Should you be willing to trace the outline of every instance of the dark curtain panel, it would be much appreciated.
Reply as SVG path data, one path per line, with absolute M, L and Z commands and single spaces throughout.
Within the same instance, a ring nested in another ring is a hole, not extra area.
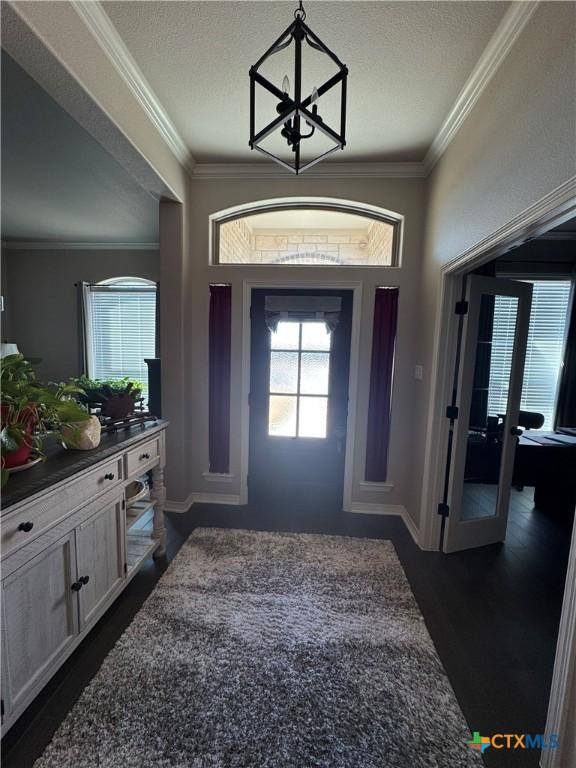
M 391 396 L 397 322 L 398 300 L 399 292 L 397 288 L 377 288 L 375 299 L 368 420 L 365 480 L 375 482 L 386 481 L 389 440 Z
M 560 383 L 556 415 L 555 428 L 560 427 L 576 427 L 576 299 L 572 305 L 570 323 L 567 339 L 563 366 Z
M 89 375 L 88 370 L 87 326 L 87 306 L 86 308 L 87 293 L 89 289 L 89 284 L 85 282 L 79 282 L 75 284 L 77 293 L 78 319 L 78 340 L 79 362 L 79 375 Z
M 231 329 L 231 285 L 210 285 L 209 333 L 209 471 L 216 473 L 227 473 L 229 469 L 230 417 Z

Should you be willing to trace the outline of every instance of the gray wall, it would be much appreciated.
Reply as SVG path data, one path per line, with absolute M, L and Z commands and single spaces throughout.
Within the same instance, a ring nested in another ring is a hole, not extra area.
M 2 339 L 17 343 L 20 350 L 26 357 L 43 359 L 36 372 L 42 380 L 60 381 L 80 373 L 78 306 L 75 283 L 82 281 L 95 282 L 119 276 L 135 276 L 157 281 L 159 277 L 159 256 L 157 251 L 115 250 L 10 250 L 9 246 L 2 250 L 2 271 L 6 278 L 4 298 L 8 324 L 2 328 Z
M 431 370 L 436 325 L 439 321 L 438 305 L 441 267 L 489 236 L 576 174 L 576 154 L 573 147 L 576 128 L 574 53 L 574 32 L 576 21 L 576 5 L 559 1 L 540 5 L 430 177 L 426 246 L 422 283 L 422 313 L 419 355 L 425 363 L 425 370 Z M 415 473 L 422 472 L 425 440 L 416 442 L 412 459 Z M 429 427 L 428 414 L 432 405 L 423 412 L 418 433 L 424 435 Z M 422 495 L 427 508 L 437 500 L 429 499 L 425 489 Z
M 327 180 L 304 177 L 295 179 L 269 180 L 197 180 L 192 183 L 190 219 L 194 237 L 190 240 L 189 259 L 189 279 L 190 313 L 184 324 L 185 333 L 189 333 L 190 360 L 187 365 L 190 391 L 193 391 L 188 471 L 194 492 L 236 494 L 240 492 L 241 428 L 241 385 L 243 281 L 249 279 L 274 285 L 279 281 L 361 281 L 363 285 L 360 328 L 358 385 L 352 494 L 353 502 L 373 504 L 405 506 L 413 516 L 417 514 L 411 458 L 413 452 L 415 419 L 424 398 L 423 384 L 414 378 L 414 366 L 420 361 L 415 353 L 416 340 L 419 335 L 417 293 L 422 257 L 426 194 L 426 181 L 422 179 L 355 179 Z M 330 197 L 377 205 L 403 215 L 405 222 L 401 266 L 396 268 L 362 267 L 326 267 L 209 265 L 208 216 L 231 206 L 251 202 L 299 195 Z M 400 288 L 398 333 L 395 363 L 389 467 L 389 480 L 394 485 L 390 491 L 368 491 L 362 487 L 365 454 L 374 296 L 376 286 L 396 286 Z M 228 282 L 232 284 L 231 473 L 235 476 L 230 484 L 207 481 L 202 474 L 208 470 L 208 331 L 209 283 Z

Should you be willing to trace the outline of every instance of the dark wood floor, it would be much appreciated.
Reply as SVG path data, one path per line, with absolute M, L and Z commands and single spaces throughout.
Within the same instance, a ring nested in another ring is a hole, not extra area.
M 318 532 L 392 539 L 471 730 L 483 733 L 541 733 L 544 727 L 569 547 L 571 523 L 551 519 L 532 509 L 528 499 L 517 497 L 510 515 L 507 543 L 451 555 L 421 552 L 411 539 L 399 518 L 352 514 L 314 515 L 292 511 L 262 513 L 239 507 L 196 505 L 186 515 L 168 515 L 168 561 L 172 558 L 196 526 L 242 527 L 255 529 Z M 3 768 L 28 768 L 42 752 L 57 727 L 165 570 L 166 563 L 149 561 L 2 742 Z M 489 750 L 484 754 L 487 766 L 530 768 L 538 766 L 537 750 L 510 752 Z

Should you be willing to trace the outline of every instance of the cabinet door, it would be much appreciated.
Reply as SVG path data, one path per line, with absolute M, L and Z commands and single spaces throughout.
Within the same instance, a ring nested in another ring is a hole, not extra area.
M 34 689 L 44 684 L 44 678 L 51 674 L 52 668 L 75 640 L 78 630 L 77 595 L 71 588 L 76 572 L 75 532 L 71 532 L 50 545 L 46 549 L 2 580 L 2 637 L 4 645 L 2 656 L 3 697 L 7 711 L 6 715 L 17 708 L 33 693 Z
M 80 609 L 80 631 L 95 621 L 106 608 L 110 594 L 124 578 L 125 548 L 125 515 L 122 495 L 113 502 L 106 505 L 76 528 L 77 561 L 78 565 L 78 580 L 77 584 Z

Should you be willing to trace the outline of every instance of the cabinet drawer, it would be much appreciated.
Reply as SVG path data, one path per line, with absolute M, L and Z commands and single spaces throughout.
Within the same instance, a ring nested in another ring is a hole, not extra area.
M 9 553 L 29 542 L 80 506 L 113 487 L 123 479 L 122 457 L 118 457 L 73 480 L 52 493 L 48 493 L 37 500 L 3 516 L 0 537 L 2 553 L 4 557 Z
M 155 438 L 140 445 L 128 452 L 126 457 L 127 467 L 126 476 L 129 477 L 144 471 L 156 462 L 160 454 L 160 443 L 159 438 Z

